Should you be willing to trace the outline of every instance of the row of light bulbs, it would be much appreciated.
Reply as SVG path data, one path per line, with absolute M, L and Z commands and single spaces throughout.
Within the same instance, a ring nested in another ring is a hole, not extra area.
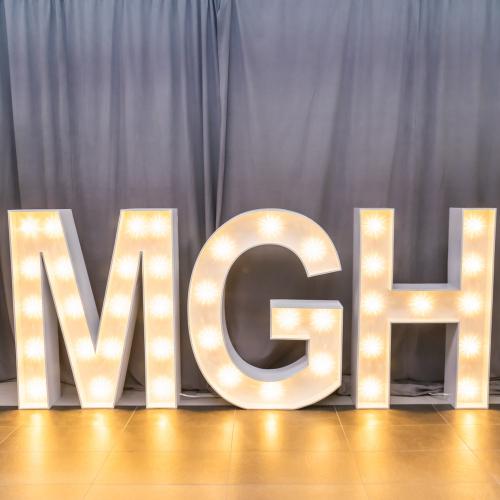
M 477 293 L 469 292 L 471 293 L 461 293 L 458 298 L 458 302 L 459 310 L 469 317 L 480 313 L 482 306 L 481 296 Z M 422 292 L 415 292 L 408 302 L 409 309 L 415 314 L 420 316 L 424 316 L 430 313 L 434 307 L 433 301 L 429 294 Z M 383 294 L 376 292 L 368 292 L 363 300 L 362 305 L 363 312 L 368 315 L 375 316 L 381 313 L 385 307 L 385 303 Z
M 374 238 L 381 236 L 387 230 L 388 226 L 387 217 L 381 214 L 372 214 L 364 220 L 362 230 L 365 235 Z M 482 215 L 478 214 L 468 213 L 464 221 L 464 236 L 471 238 L 476 238 L 482 236 L 486 228 L 486 223 Z
M 150 217 L 138 214 L 128 217 L 126 231 L 134 238 L 138 238 L 146 236 L 159 237 L 163 237 L 169 233 L 170 225 L 169 217 L 162 215 L 157 215 Z M 19 227 L 21 234 L 27 237 L 37 237 L 41 231 L 46 236 L 50 238 L 60 238 L 64 235 L 62 224 L 57 216 L 49 216 L 43 222 L 32 216 L 27 216 L 22 219 Z
M 110 379 L 104 376 L 97 376 L 91 380 L 89 388 L 91 397 L 95 400 L 108 400 L 112 394 L 114 387 Z M 164 376 L 158 376 L 152 381 L 151 388 L 152 396 L 158 400 L 165 400 L 170 398 L 173 389 L 174 383 L 170 377 Z M 31 377 L 26 386 L 27 394 L 32 401 L 39 401 L 46 399 L 47 387 L 44 377 Z
M 172 299 L 166 294 L 157 294 L 152 297 L 149 305 L 149 309 L 152 317 L 159 319 L 169 318 L 172 315 L 173 307 Z M 109 309 L 112 317 L 122 319 L 127 317 L 129 313 L 130 297 L 124 294 L 117 294 L 110 298 L 109 305 Z M 43 306 L 42 299 L 37 295 L 32 295 L 25 298 L 22 306 L 23 314 L 30 319 L 40 319 L 43 315 Z M 63 306 L 63 313 L 70 319 L 76 320 L 84 317 L 84 312 L 80 297 L 77 295 L 72 295 L 65 299 Z

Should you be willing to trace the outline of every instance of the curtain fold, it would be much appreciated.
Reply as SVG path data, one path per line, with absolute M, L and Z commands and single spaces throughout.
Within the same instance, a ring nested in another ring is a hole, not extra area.
M 110 1 L 0 0 L 0 381 L 15 378 L 15 365 L 7 221 L 8 208 L 72 208 L 98 308 L 102 304 L 120 208 L 174 207 L 179 210 L 182 388 L 204 390 L 208 387 L 196 365 L 189 343 L 186 316 L 187 289 L 192 266 L 205 239 L 221 224 L 238 213 L 255 208 L 274 207 L 295 210 L 315 219 L 332 237 L 340 255 L 343 271 L 334 275 L 307 279 L 297 257 L 281 248 L 263 247 L 246 252 L 230 271 L 226 293 L 226 315 L 232 342 L 245 360 L 265 368 L 285 365 L 303 354 L 303 343 L 269 341 L 269 298 L 339 299 L 344 306 L 343 373 L 350 374 L 353 207 L 395 207 L 395 282 L 442 282 L 446 280 L 448 209 L 453 206 L 500 206 L 500 4 L 494 0 L 467 1 L 387 0 L 383 2 L 344 0 L 114 0 Z M 399 325 L 393 328 L 392 373 L 399 394 L 435 389 L 444 375 L 444 329 L 437 325 Z M 140 388 L 145 380 L 142 323 L 138 318 L 126 386 Z M 492 377 L 500 377 L 500 307 L 493 307 Z M 73 381 L 64 350 L 61 344 L 62 380 Z M 500 293 L 500 255 L 497 251 L 495 303 Z

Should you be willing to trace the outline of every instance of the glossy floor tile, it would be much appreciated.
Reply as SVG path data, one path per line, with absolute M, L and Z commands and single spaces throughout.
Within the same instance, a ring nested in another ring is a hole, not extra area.
M 220 500 L 225 498 L 227 494 L 226 486 L 210 485 L 202 485 L 198 486 L 188 485 L 116 485 L 102 485 L 96 484 L 91 486 L 84 500 L 108 500 L 112 499 L 127 500 L 191 500 L 195 499 L 208 500 Z
M 268 452 L 240 452 L 232 451 L 231 456 L 229 482 L 233 484 L 238 483 L 260 483 L 264 484 L 275 483 L 295 483 L 299 484 L 322 483 L 326 484 L 335 483 L 353 483 L 360 482 L 360 478 L 353 455 L 349 452 L 330 452 L 290 451 L 280 452 L 276 451 Z
M 135 499 L 257 500 L 266 499 L 426 499 L 500 499 L 500 410 L 454 410 L 446 406 L 397 406 L 387 410 L 356 410 L 351 407 L 318 407 L 296 411 L 245 411 L 230 407 L 168 410 L 148 410 L 137 408 L 106 410 L 59 409 L 34 411 L 0 410 L 0 499 Z
M 360 473 L 365 483 L 389 482 L 427 482 L 431 483 L 448 482 L 478 482 L 489 481 L 491 477 L 475 455 L 469 450 L 455 450 L 451 451 L 419 451 L 397 452 L 359 452 L 355 454 Z

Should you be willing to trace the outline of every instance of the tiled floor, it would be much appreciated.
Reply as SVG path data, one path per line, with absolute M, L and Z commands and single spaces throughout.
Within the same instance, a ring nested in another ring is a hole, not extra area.
M 455 410 L 446 407 L 406 406 L 385 410 L 356 410 L 347 407 L 321 408 L 288 412 L 278 411 L 245 411 L 228 408 L 196 410 L 159 410 L 129 409 L 103 410 L 56 409 L 49 411 L 0 410 L 0 496 L 1 500 L 16 499 L 197 499 L 362 499 L 500 499 L 500 406 L 481 411 Z

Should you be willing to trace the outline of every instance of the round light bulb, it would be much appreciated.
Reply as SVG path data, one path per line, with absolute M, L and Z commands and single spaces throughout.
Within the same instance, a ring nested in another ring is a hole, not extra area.
M 272 214 L 268 214 L 261 217 L 258 222 L 258 227 L 260 234 L 266 237 L 274 238 L 278 236 L 282 233 L 283 229 L 283 223 L 281 217 L 277 215 Z

